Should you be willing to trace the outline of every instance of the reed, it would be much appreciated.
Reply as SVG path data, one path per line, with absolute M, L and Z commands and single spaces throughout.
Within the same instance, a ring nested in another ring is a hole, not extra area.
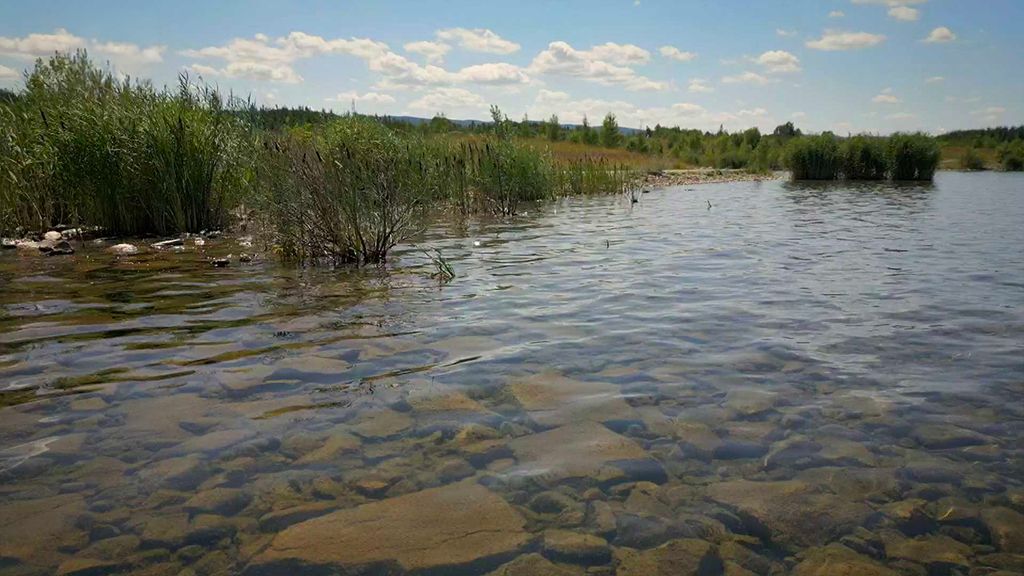
M 841 164 L 841 154 L 837 140 L 832 134 L 823 134 L 818 136 L 812 136 L 792 139 L 787 148 L 787 165 L 792 174 L 793 180 L 835 180 L 839 176 Z
M 224 226 L 232 192 L 237 191 L 249 173 L 248 133 L 216 91 L 193 84 L 183 75 L 177 91 L 157 91 L 147 83 L 131 83 L 93 65 L 84 51 L 37 61 L 21 97 L 0 107 L 0 155 L 4 221 L 40 230 L 59 224 L 95 224 L 114 234 L 166 234 Z
M 935 139 L 924 134 L 918 133 L 908 134 L 898 133 L 889 137 L 887 144 L 887 153 L 891 179 L 898 181 L 931 181 L 938 166 L 940 158 L 940 149 Z
M 842 163 L 840 170 L 844 178 L 851 180 L 883 180 L 887 177 L 888 169 L 888 162 L 886 154 L 886 144 L 883 138 L 862 135 L 850 138 L 843 142 L 841 149 Z

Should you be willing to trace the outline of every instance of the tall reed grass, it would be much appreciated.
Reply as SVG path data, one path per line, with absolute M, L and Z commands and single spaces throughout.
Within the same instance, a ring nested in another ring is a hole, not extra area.
M 835 180 L 839 176 L 842 159 L 838 142 L 836 138 L 830 134 L 792 139 L 787 147 L 787 164 L 794 180 Z
M 922 133 L 906 134 L 897 133 L 890 137 L 887 144 L 891 179 L 898 181 L 931 181 L 938 166 L 940 158 L 940 149 L 935 139 Z
M 846 140 L 841 147 L 842 152 L 842 165 L 840 170 L 844 178 L 851 180 L 884 180 L 888 172 L 888 163 L 886 155 L 886 148 L 884 139 L 864 135 L 852 137 Z
M 224 226 L 234 196 L 243 189 L 251 173 L 251 137 L 246 127 L 230 109 L 234 104 L 210 88 L 194 84 L 184 75 L 177 89 L 157 91 L 149 83 L 134 83 L 93 65 L 84 51 L 38 61 L 27 79 L 23 97 L 0 106 L 0 184 L 5 222 L 41 229 L 60 224 L 95 224 L 114 234 L 176 233 Z

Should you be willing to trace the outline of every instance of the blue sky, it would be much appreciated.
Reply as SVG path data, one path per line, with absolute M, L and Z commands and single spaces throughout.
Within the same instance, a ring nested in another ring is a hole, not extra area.
M 758 127 L 769 130 L 788 119 L 810 131 L 879 132 L 920 129 L 933 132 L 991 125 L 1024 124 L 1024 34 L 1024 1 L 1011 0 L 661 0 L 388 2 L 364 0 L 303 2 L 288 6 L 267 0 L 154 2 L 3 0 L 0 4 L 0 86 L 15 88 L 21 84 L 21 71 L 40 55 L 82 47 L 120 72 L 170 85 L 181 70 L 268 105 L 298 105 L 365 112 L 484 119 L 490 104 L 498 104 L 510 117 L 541 119 L 556 113 L 562 122 L 579 122 L 585 113 L 595 123 L 607 112 L 615 112 L 623 126 L 676 125 L 705 129 Z

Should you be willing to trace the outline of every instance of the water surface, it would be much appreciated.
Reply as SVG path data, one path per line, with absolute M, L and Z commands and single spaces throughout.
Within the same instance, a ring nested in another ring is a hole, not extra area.
M 213 269 L 208 258 L 240 251 L 232 239 L 121 258 L 89 245 L 70 258 L 0 252 L 0 574 L 182 573 L 356 573 L 577 574 L 825 574 L 843 565 L 854 573 L 963 574 L 1024 571 L 1024 178 L 1018 175 L 941 173 L 933 185 L 734 183 L 654 191 L 635 205 L 620 197 L 578 198 L 535 207 L 511 221 L 476 220 L 439 225 L 400 251 L 387 270 L 293 269 L 264 259 Z M 439 286 L 422 249 L 439 247 L 458 273 L 454 282 Z

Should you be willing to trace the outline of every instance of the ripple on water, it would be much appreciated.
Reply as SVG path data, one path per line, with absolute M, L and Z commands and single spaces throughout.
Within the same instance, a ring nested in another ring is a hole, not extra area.
M 62 261 L 0 253 L 0 315 L 0 573 L 272 573 L 325 563 L 397 572 L 581 574 L 596 564 L 625 574 L 950 573 L 1024 570 L 1024 466 L 1020 451 L 1024 434 L 1024 285 L 1023 178 L 1011 175 L 942 173 L 934 185 L 735 183 L 651 192 L 635 206 L 618 197 L 569 198 L 510 220 L 471 219 L 457 228 L 441 224 L 398 252 L 387 270 L 294 269 L 263 259 L 249 267 L 210 268 L 207 258 L 239 251 L 230 237 L 172 253 L 150 251 L 122 260 L 89 245 Z M 430 278 L 421 245 L 442 249 L 459 276 L 444 286 Z

